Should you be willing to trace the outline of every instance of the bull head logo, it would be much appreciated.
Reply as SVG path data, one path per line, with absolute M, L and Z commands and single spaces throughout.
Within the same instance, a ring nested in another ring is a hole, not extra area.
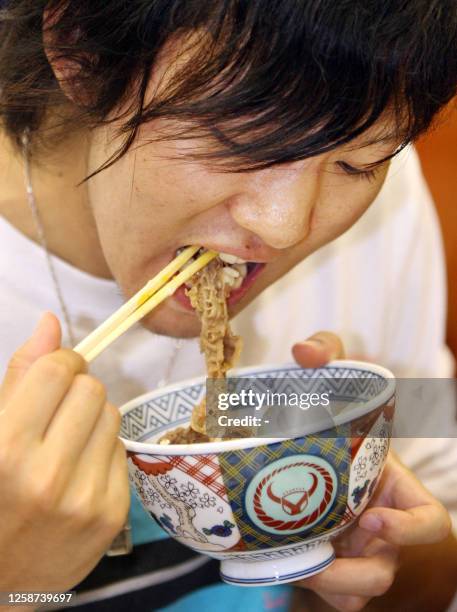
M 272 487 L 274 483 L 270 483 L 266 491 L 269 498 L 276 503 L 280 504 L 283 511 L 290 516 L 294 516 L 301 513 L 306 507 L 308 505 L 309 499 L 316 489 L 318 484 L 318 479 L 315 473 L 311 473 L 312 483 L 308 489 L 301 487 L 286 491 L 285 491 L 279 496 L 274 493 Z M 301 494 L 298 500 L 292 501 L 291 497 L 297 494 Z

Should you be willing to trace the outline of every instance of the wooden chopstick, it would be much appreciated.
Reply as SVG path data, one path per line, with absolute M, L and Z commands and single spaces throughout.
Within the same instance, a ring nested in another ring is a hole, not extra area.
M 171 278 L 200 248 L 199 246 L 186 249 L 148 283 L 124 305 L 73 349 L 79 353 L 89 362 L 96 357 L 113 342 L 133 325 L 145 316 L 163 301 L 174 293 L 179 286 L 183 284 L 219 254 L 214 251 L 206 251 L 177 275 Z
M 190 246 L 183 251 L 152 279 L 120 308 L 103 323 L 76 346 L 74 350 L 84 356 L 108 333 L 112 330 L 129 315 L 140 305 L 146 301 L 151 295 L 170 278 L 201 248 L 197 246 Z

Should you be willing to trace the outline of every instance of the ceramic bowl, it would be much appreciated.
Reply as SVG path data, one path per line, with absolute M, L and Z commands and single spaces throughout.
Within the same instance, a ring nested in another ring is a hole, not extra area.
M 335 361 L 320 369 L 303 369 L 296 365 L 275 365 L 240 369 L 231 374 L 238 377 L 287 379 L 289 386 L 295 379 L 298 390 L 311 392 L 325 383 L 336 406 L 344 404 L 345 408 L 333 414 L 334 427 L 328 428 L 328 420 L 308 422 L 297 438 L 252 438 L 188 445 L 162 445 L 153 442 L 170 429 L 188 424 L 192 410 L 206 393 L 205 378 L 189 380 L 146 394 L 121 407 L 122 417 L 121 437 L 128 452 L 129 477 L 143 506 L 171 537 L 199 552 L 221 560 L 221 578 L 228 583 L 247 586 L 284 583 L 310 576 L 326 568 L 335 559 L 331 540 L 358 517 L 373 495 L 388 453 L 395 402 L 395 380 L 389 371 L 376 365 L 352 361 Z

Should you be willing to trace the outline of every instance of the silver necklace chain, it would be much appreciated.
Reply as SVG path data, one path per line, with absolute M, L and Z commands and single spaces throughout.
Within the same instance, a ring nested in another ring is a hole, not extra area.
M 22 136 L 24 168 L 26 187 L 27 201 L 33 217 L 39 241 L 44 251 L 48 268 L 61 309 L 65 323 L 69 340 L 72 346 L 76 346 L 76 340 L 68 310 L 64 301 L 61 288 L 55 268 L 48 246 L 43 223 L 38 208 L 32 183 L 29 150 L 29 136 L 28 131 L 25 131 Z
M 39 242 L 44 251 L 47 265 L 54 288 L 63 316 L 66 329 L 71 346 L 75 346 L 77 342 L 68 309 L 67 308 L 52 256 L 51 256 L 46 237 L 46 234 L 39 210 L 33 187 L 30 157 L 30 144 L 29 131 L 25 130 L 22 136 L 22 149 L 24 166 L 25 184 L 28 204 L 31 211 L 36 229 Z M 182 339 L 175 339 L 173 350 L 166 368 L 163 377 L 158 383 L 158 388 L 167 385 L 170 379 L 177 357 L 179 351 L 182 345 Z

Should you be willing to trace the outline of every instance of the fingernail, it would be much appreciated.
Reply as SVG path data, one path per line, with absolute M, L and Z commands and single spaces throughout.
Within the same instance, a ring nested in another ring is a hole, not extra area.
M 325 342 L 317 338 L 314 338 L 299 342 L 300 345 L 304 346 L 308 345 L 314 348 L 321 348 L 325 346 Z
M 383 525 L 383 521 L 379 516 L 375 514 L 370 513 L 362 516 L 359 522 L 359 526 L 368 531 L 373 532 L 378 532 L 382 529 Z
M 324 340 L 317 338 L 313 338 L 297 343 L 303 346 L 308 346 L 312 348 L 322 350 L 322 349 L 329 350 L 329 343 Z M 332 361 L 336 359 L 341 358 L 337 350 L 332 350 L 332 352 L 326 356 L 327 361 Z

